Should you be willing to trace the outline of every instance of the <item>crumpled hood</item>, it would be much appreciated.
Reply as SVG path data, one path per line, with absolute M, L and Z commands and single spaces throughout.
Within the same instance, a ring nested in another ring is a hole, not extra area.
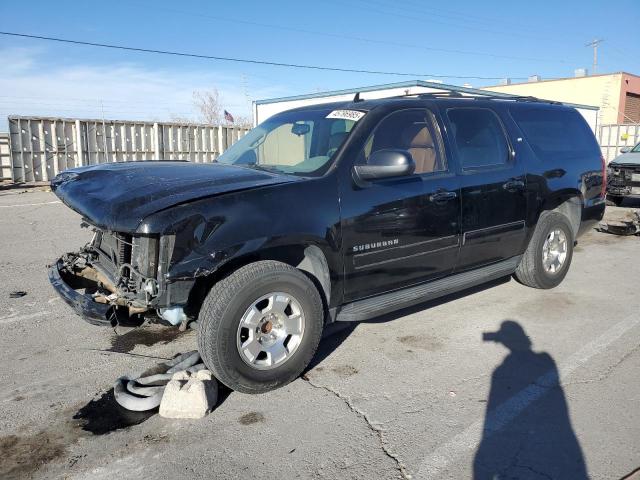
M 143 219 L 149 215 L 179 204 L 228 192 L 274 184 L 295 181 L 296 177 L 229 165 L 166 161 L 144 161 L 103 164 L 66 170 L 54 178 L 51 183 L 52 190 L 68 206 L 97 226 L 108 230 L 124 232 L 134 232 Z
M 618 156 L 611 161 L 609 165 L 614 164 L 622 165 L 626 164 L 631 165 L 640 165 L 640 152 L 629 152 Z

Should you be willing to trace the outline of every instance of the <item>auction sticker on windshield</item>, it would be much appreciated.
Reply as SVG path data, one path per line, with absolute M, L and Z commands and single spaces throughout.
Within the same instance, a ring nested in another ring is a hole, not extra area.
M 361 119 L 365 114 L 365 112 L 358 111 L 354 110 L 334 110 L 325 117 L 328 118 L 339 119 L 357 121 Z

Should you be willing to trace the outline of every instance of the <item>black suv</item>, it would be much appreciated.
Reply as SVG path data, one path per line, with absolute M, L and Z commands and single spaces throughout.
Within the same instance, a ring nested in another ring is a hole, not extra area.
M 114 163 L 67 170 L 51 181 L 57 197 L 84 217 L 84 224 L 95 231 L 93 240 L 78 252 L 64 255 L 48 272 L 55 290 L 86 320 L 97 325 L 139 324 L 146 320 L 184 326 L 197 320 L 199 349 L 206 366 L 226 385 L 241 392 L 260 393 L 285 385 L 301 373 L 313 357 L 326 322 L 363 320 L 510 275 L 534 288 L 554 288 L 567 275 L 577 237 L 603 217 L 605 202 L 604 166 L 597 142 L 582 116 L 570 106 L 528 98 L 503 99 L 447 96 L 431 94 L 310 106 L 280 113 L 253 129 L 212 164 L 160 161 Z

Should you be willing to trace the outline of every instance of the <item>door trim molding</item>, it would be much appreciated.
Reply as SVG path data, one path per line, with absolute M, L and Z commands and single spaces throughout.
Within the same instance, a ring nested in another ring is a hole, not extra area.
M 371 267 L 404 260 L 411 258 L 429 254 L 439 252 L 453 248 L 458 248 L 460 245 L 460 235 L 450 235 L 442 237 L 403 245 L 399 245 L 387 248 L 377 250 L 373 250 L 362 253 L 354 254 L 353 259 L 354 270 L 359 270 Z M 446 243 L 448 240 L 452 243 L 440 247 L 414 253 L 410 253 L 406 255 L 396 256 L 396 257 L 358 265 L 357 261 L 367 257 L 373 254 L 378 254 L 401 249 L 413 248 L 421 246 L 426 246 L 430 244 Z
M 524 230 L 526 224 L 525 220 L 520 220 L 518 221 L 501 224 L 479 229 L 471 230 L 464 232 L 462 238 L 462 245 L 464 246 L 466 243 L 468 238 L 480 238 L 484 236 L 489 233 L 496 233 L 516 231 L 520 230 Z
M 354 270 L 359 270 L 384 264 L 403 260 L 415 257 L 434 253 L 453 248 L 459 248 L 459 240 L 456 243 L 448 246 L 408 255 L 380 261 L 363 265 L 358 266 L 354 266 Z M 416 244 L 412 244 L 413 247 Z
M 433 239 L 402 245 L 398 245 L 387 248 L 381 249 L 371 250 L 366 252 L 360 253 L 355 254 L 354 257 L 361 257 L 376 253 L 385 252 L 397 249 L 413 247 L 427 244 L 454 238 L 458 237 L 458 235 L 447 235 L 449 236 L 440 237 Z

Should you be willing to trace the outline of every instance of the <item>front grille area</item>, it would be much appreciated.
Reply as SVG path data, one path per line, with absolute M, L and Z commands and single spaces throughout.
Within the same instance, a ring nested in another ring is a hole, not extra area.
M 99 249 L 103 254 L 107 255 L 112 262 L 118 266 L 124 263 L 129 263 L 131 255 L 131 236 L 108 232 L 102 232 L 100 240 Z
M 118 277 L 119 266 L 131 262 L 132 240 L 132 236 L 113 232 L 99 231 L 94 244 L 95 249 L 98 254 L 98 266 L 114 283 Z
M 624 166 L 626 167 L 618 167 L 614 168 L 609 176 L 609 185 L 616 187 L 633 186 L 635 187 L 640 186 L 640 166 L 638 167 Z
M 609 180 L 609 185 L 619 187 L 621 187 L 625 185 L 625 179 L 623 175 L 610 175 Z

